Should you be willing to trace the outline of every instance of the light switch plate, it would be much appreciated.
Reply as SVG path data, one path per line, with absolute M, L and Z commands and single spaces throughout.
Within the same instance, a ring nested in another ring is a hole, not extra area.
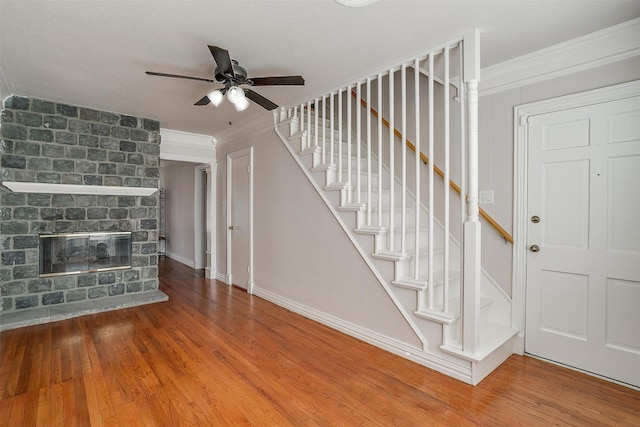
M 484 191 L 479 191 L 479 203 L 486 204 L 493 204 L 494 202 L 494 191 L 492 190 L 482 190 Z

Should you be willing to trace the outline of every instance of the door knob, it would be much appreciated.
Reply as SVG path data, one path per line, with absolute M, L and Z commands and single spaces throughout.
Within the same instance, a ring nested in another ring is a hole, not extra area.
M 535 215 L 531 217 L 531 222 L 534 223 L 539 223 L 540 221 L 540 217 L 536 215 Z
M 228 229 L 231 230 L 235 230 L 235 227 L 233 226 L 229 226 Z
M 531 245 L 529 249 L 531 250 L 529 251 L 535 252 L 539 252 L 540 250 L 539 246 L 537 245 Z

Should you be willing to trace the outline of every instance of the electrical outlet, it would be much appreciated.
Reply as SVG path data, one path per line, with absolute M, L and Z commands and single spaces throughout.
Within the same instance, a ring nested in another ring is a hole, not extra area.
M 486 204 L 493 204 L 494 202 L 494 191 L 492 190 L 485 190 L 479 192 L 479 203 Z

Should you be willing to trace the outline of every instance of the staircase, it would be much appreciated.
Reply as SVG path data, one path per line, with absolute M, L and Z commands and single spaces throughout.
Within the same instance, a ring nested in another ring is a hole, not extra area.
M 383 287 L 422 343 L 422 348 L 412 350 L 412 359 L 472 384 L 477 384 L 511 354 L 510 345 L 517 332 L 512 326 L 511 299 L 480 266 L 480 226 L 477 216 L 477 139 L 477 81 L 465 78 L 466 87 L 458 83 L 458 107 L 452 106 L 449 92 L 451 84 L 450 57 L 459 57 L 458 76 L 473 76 L 462 59 L 472 62 L 478 60 L 464 53 L 464 44 L 477 43 L 477 33 L 431 51 L 424 56 L 291 109 L 278 111 L 273 115 L 276 132 L 343 228 Z M 460 180 L 468 181 L 469 197 L 458 199 L 459 210 L 453 209 L 448 185 L 435 185 L 434 164 L 422 160 L 419 140 L 422 134 L 420 108 L 427 107 L 427 132 L 429 159 L 436 156 L 436 142 L 443 143 L 445 155 L 444 182 L 451 182 L 451 170 L 460 169 Z M 453 165 L 449 151 L 453 148 L 449 114 L 455 107 L 459 109 L 460 125 L 458 141 L 461 165 Z M 408 115 L 417 141 L 413 154 L 407 149 Z M 371 108 L 361 108 L 369 102 L 383 110 L 385 92 L 389 122 Z M 438 108 L 445 111 L 444 130 L 436 129 L 435 115 Z M 400 132 L 394 128 L 396 103 L 400 105 L 398 119 L 402 128 Z M 407 76 L 413 77 L 413 93 L 407 90 Z M 399 103 L 394 96 L 396 82 L 400 90 Z M 465 142 L 465 129 L 469 131 L 468 153 Z M 465 176 L 466 164 L 474 173 Z M 386 121 L 388 125 L 388 138 L 382 124 Z M 460 240 L 470 242 L 465 246 L 461 245 Z M 437 99 L 442 92 L 442 103 Z

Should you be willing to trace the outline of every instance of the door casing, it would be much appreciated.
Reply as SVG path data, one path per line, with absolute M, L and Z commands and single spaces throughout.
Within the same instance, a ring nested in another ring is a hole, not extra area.
M 227 242 L 226 246 L 227 274 L 227 284 L 231 286 L 233 282 L 232 273 L 232 231 L 228 228 L 231 226 L 232 208 L 232 172 L 233 160 L 245 156 L 249 157 L 249 232 L 249 262 L 248 281 L 246 290 L 248 294 L 253 294 L 254 276 L 254 256 L 253 258 L 254 250 L 254 195 L 253 197 L 254 185 L 253 175 L 254 173 L 254 151 L 252 146 L 244 149 L 227 154 L 226 175 L 227 183 L 226 194 L 226 220 Z
M 575 108 L 632 97 L 640 95 L 640 80 L 635 81 L 556 98 L 521 105 L 514 108 L 514 215 L 513 222 L 514 226 L 513 235 L 514 240 L 513 251 L 513 288 L 512 295 L 513 303 L 512 320 L 514 325 L 518 327 L 520 337 L 524 338 L 526 313 L 525 306 L 527 273 L 528 229 L 528 184 L 527 180 L 528 172 L 528 120 L 530 116 Z M 524 339 L 521 339 L 519 352 L 524 353 Z
M 196 165 L 194 169 L 194 269 L 205 269 L 206 278 L 212 278 L 216 269 L 215 266 L 215 251 L 211 249 L 215 241 L 215 180 L 217 165 L 210 163 Z M 202 217 L 206 212 L 206 218 Z

